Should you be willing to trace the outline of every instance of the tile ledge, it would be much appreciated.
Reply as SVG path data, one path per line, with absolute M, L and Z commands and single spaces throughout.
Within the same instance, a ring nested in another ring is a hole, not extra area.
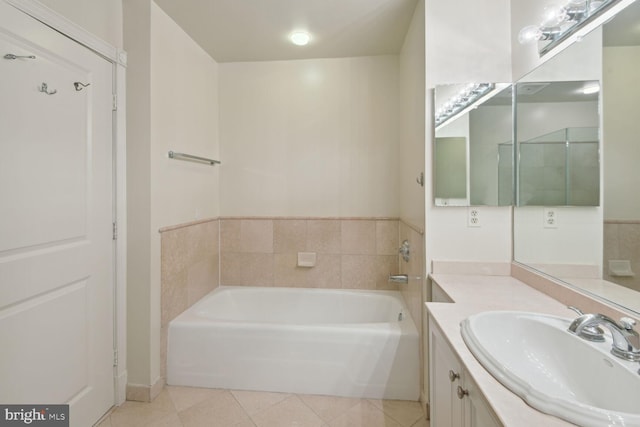
M 511 276 L 511 262 L 478 262 L 466 261 L 444 260 L 432 260 L 432 274 L 465 275 L 492 276 Z
M 606 219 L 602 222 L 604 222 L 604 224 L 619 224 L 617 225 L 624 224 L 640 224 L 640 220 L 628 219 Z
M 399 221 L 399 217 L 369 217 L 347 216 L 343 217 L 339 216 L 325 216 L 327 217 L 320 216 L 316 217 L 310 216 L 220 216 L 219 220 L 360 220 L 383 221 Z
M 409 228 L 421 235 L 424 236 L 425 233 L 424 228 L 417 225 L 405 219 L 400 218 L 399 221 L 401 222 Z
M 219 220 L 221 218 L 215 217 L 214 218 L 210 218 L 192 221 L 168 226 L 162 227 L 157 231 L 162 234 L 162 233 L 179 229 L 202 224 Z

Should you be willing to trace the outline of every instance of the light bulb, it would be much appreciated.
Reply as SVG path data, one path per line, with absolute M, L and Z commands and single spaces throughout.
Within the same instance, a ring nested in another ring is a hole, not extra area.
M 297 31 L 290 34 L 289 38 L 293 44 L 300 46 L 303 46 L 309 43 L 311 37 L 310 36 L 307 32 L 301 31 Z
M 530 25 L 521 29 L 518 35 L 518 40 L 520 44 L 528 44 L 540 40 L 542 36 L 542 31 L 538 26 L 534 25 Z
M 544 8 L 543 13 L 543 26 L 549 27 L 553 27 L 557 26 L 568 19 L 567 10 L 563 5 L 549 5 Z

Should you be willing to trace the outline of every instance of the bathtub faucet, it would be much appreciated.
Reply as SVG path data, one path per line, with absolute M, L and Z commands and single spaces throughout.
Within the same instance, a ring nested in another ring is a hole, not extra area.
M 408 283 L 408 275 L 404 274 L 399 274 L 401 275 L 390 275 L 389 278 L 389 282 L 399 283 L 406 284 Z

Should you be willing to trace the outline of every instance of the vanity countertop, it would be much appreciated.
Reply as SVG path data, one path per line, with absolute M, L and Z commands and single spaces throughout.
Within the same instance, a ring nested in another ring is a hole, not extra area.
M 427 309 L 462 362 L 505 427 L 543 426 L 548 427 L 565 426 L 573 426 L 573 424 L 538 411 L 529 406 L 519 397 L 503 386 L 482 367 L 469 350 L 464 342 L 460 333 L 460 322 L 469 316 L 483 311 L 504 310 L 525 311 L 555 315 L 568 318 L 575 317 L 575 314 L 558 301 L 528 286 L 522 282 L 510 276 L 488 276 L 433 274 L 431 278 L 455 303 L 429 302 L 425 303 Z

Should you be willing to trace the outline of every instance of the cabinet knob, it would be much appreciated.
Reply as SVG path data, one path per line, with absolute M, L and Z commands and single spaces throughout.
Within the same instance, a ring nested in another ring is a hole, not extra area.
M 451 382 L 455 382 L 456 380 L 460 378 L 460 375 L 452 370 L 449 370 L 449 378 Z
M 458 386 L 457 389 L 457 395 L 459 399 L 462 399 L 469 394 L 468 390 L 463 389 L 461 386 Z

